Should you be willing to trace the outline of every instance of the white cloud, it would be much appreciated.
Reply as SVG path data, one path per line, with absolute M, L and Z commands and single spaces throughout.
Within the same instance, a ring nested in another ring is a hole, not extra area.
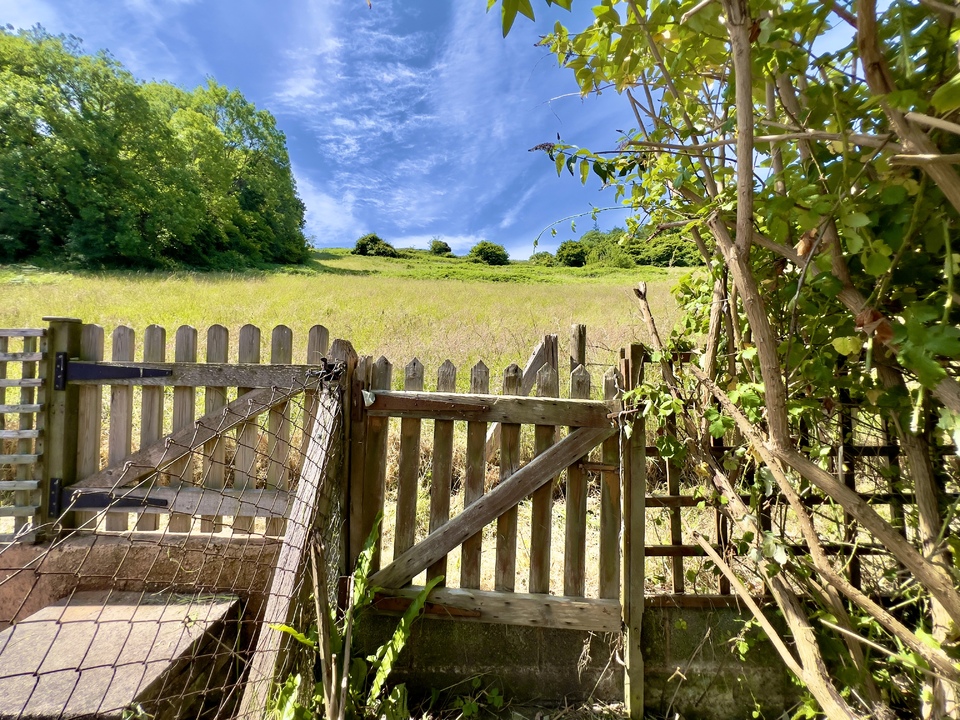
M 351 192 L 345 193 L 339 197 L 334 197 L 323 190 L 304 172 L 297 168 L 293 168 L 297 183 L 297 191 L 306 208 L 306 223 L 305 232 L 316 243 L 322 246 L 347 245 L 363 233 L 363 223 L 354 215 L 355 199 Z
M 0 26 L 9 24 L 19 29 L 27 29 L 39 23 L 51 32 L 61 32 L 60 28 L 62 25 L 58 11 L 53 8 L 50 3 L 39 0 L 32 2 L 23 2 L 23 0 L 0 0 Z

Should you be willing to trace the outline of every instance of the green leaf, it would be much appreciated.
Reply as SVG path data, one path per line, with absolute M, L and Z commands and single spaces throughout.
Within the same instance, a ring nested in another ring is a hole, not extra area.
M 865 271 L 870 275 L 877 277 L 884 274 L 891 267 L 891 261 L 889 256 L 875 252 L 867 252 L 863 258 L 863 263 Z
M 931 103 L 936 111 L 940 113 L 947 113 L 960 108 L 960 72 L 936 90 L 931 98 Z
M 839 354 L 847 356 L 857 354 L 862 348 L 863 342 L 862 338 L 855 336 L 843 337 L 835 338 L 830 342 Z
M 502 29 L 503 37 L 507 36 L 514 22 L 519 9 L 519 0 L 502 0 Z
M 302 644 L 310 648 L 316 648 L 316 643 L 308 637 L 291 626 L 283 624 L 271 624 L 268 625 L 272 629 L 289 635 Z
M 579 166 L 581 183 L 586 184 L 587 179 L 589 175 L 590 169 L 590 162 L 583 158 L 580 162 L 580 168 Z
M 863 213 L 856 212 L 849 215 L 847 215 L 841 218 L 842 223 L 848 227 L 853 228 L 858 228 L 867 226 L 871 224 L 869 217 Z

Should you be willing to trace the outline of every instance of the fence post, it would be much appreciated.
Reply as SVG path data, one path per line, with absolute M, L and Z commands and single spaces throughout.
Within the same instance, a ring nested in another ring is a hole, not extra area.
M 343 390 L 343 421 L 341 439 L 340 462 L 341 472 L 340 476 L 341 490 L 339 500 L 343 523 L 340 553 L 341 562 L 340 569 L 341 574 L 345 575 L 353 570 L 355 559 L 350 553 L 351 549 L 350 540 L 351 533 L 350 522 L 350 464 L 353 460 L 350 451 L 354 426 L 352 407 L 354 400 L 355 390 L 353 386 L 358 360 L 358 355 L 350 342 L 343 339 L 335 339 L 329 349 L 330 360 L 335 363 L 344 363 L 344 373 L 341 380 Z
M 63 372 L 58 378 L 56 357 L 61 356 L 61 369 L 65 360 L 79 357 L 82 324 L 80 319 L 60 317 L 43 317 L 48 324 L 47 339 L 47 354 L 43 363 L 44 397 L 44 450 L 39 521 L 41 525 L 58 518 L 59 512 L 51 512 L 51 496 L 54 500 L 54 511 L 59 503 L 61 489 L 75 482 L 77 478 L 79 387 L 67 385 Z M 73 512 L 61 517 L 62 527 L 73 527 Z
M 586 337 L 587 327 L 583 324 L 574 324 L 571 329 L 570 369 L 572 373 L 578 366 L 582 366 L 586 367 Z
M 643 716 L 644 694 L 644 664 L 641 647 L 641 632 L 644 607 L 645 561 L 646 444 L 646 430 L 644 417 L 637 412 L 626 420 L 632 425 L 629 440 L 621 444 L 623 484 L 622 496 L 623 508 L 623 568 L 622 599 L 625 655 L 624 696 L 627 712 L 631 720 L 641 720 Z M 633 390 L 642 383 L 644 372 L 644 347 L 633 343 L 629 349 L 629 357 L 625 359 L 623 370 L 626 389 Z

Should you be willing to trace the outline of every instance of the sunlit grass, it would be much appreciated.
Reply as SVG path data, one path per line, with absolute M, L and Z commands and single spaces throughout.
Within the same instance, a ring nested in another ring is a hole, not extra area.
M 148 324 L 165 326 L 172 358 L 175 329 L 184 323 L 200 329 L 199 354 L 203 358 L 206 328 L 219 323 L 230 328 L 233 360 L 239 328 L 248 322 L 262 328 L 263 362 L 269 361 L 269 338 L 272 328 L 283 323 L 294 331 L 294 362 L 304 362 L 307 331 L 316 323 L 328 327 L 331 337 L 349 339 L 360 354 L 385 355 L 395 366 L 394 378 L 402 378 L 402 367 L 416 356 L 426 367 L 428 388 L 433 384 L 438 366 L 448 357 L 460 370 L 460 384 L 466 384 L 470 366 L 482 359 L 490 368 L 493 379 L 511 362 L 523 365 L 536 343 L 546 333 L 559 333 L 561 358 L 567 357 L 571 325 L 579 322 L 588 326 L 588 363 L 609 367 L 621 346 L 646 339 L 630 288 L 639 280 L 646 279 L 654 312 L 664 330 L 671 327 L 678 314 L 669 290 L 686 270 L 653 268 L 601 269 L 593 278 L 586 269 L 544 268 L 521 263 L 499 268 L 426 255 L 394 260 L 358 257 L 343 251 L 321 251 L 308 265 L 269 272 L 231 273 L 108 272 L 58 272 L 20 266 L 0 267 L 0 283 L 7 299 L 0 307 L 0 327 L 43 327 L 43 316 L 69 316 L 105 327 L 107 358 L 110 352 L 110 334 L 119 324 L 133 327 L 139 340 Z

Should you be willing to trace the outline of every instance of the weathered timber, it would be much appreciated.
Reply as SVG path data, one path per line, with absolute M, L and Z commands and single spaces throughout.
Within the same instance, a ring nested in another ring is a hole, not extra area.
M 0 491 L 29 491 L 36 490 L 40 484 L 35 480 L 13 480 L 11 481 L 0 481 Z M 15 503 L 19 505 L 20 503 Z
M 15 470 L 15 480 L 22 482 L 29 482 L 36 475 L 34 467 L 40 460 L 39 450 L 35 446 L 35 442 L 28 437 L 20 437 L 16 446 L 17 454 L 22 457 L 33 457 L 31 462 L 18 465 Z M 14 491 L 14 505 L 20 506 L 35 505 L 32 489 L 21 489 Z M 36 400 L 36 390 L 29 386 L 22 386 L 20 390 L 19 400 L 21 404 L 33 404 Z M 32 413 L 19 416 L 19 428 L 27 433 L 35 427 L 36 419 Z M 38 369 L 38 362 L 23 362 L 21 371 L 22 377 L 28 379 L 37 377 Z M 38 337 L 24 337 L 23 346 L 25 352 L 34 352 L 38 350 Z M 27 522 L 27 518 L 15 518 L 14 531 L 19 534 Z
M 173 393 L 173 432 L 193 425 L 196 411 L 196 390 L 192 387 L 175 387 Z M 178 327 L 175 338 L 175 362 L 196 362 L 198 353 L 198 333 L 195 327 L 187 325 Z M 186 454 L 169 468 L 170 487 L 179 487 L 192 485 L 194 480 L 194 458 L 192 452 Z M 168 532 L 191 532 L 193 520 L 190 515 L 179 513 L 170 513 L 168 524 Z
M 465 508 L 474 503 L 484 494 L 486 471 L 485 442 L 487 431 L 487 424 L 483 422 L 467 422 L 466 461 L 463 500 Z M 482 533 L 477 533 L 464 541 L 461 551 L 461 573 L 460 588 L 480 588 L 481 570 Z M 489 394 L 489 369 L 481 360 L 472 368 L 470 390 L 471 394 Z
M 268 418 L 267 456 L 268 460 L 266 488 L 285 490 L 289 487 L 289 472 L 287 468 L 287 460 L 290 454 L 290 408 L 288 402 L 270 409 Z M 291 364 L 293 356 L 293 334 L 291 329 L 283 324 L 274 328 L 271 338 L 271 356 L 270 361 L 272 365 Z M 270 519 L 266 526 L 266 534 L 270 536 L 283 536 L 285 527 L 282 519 Z
M 13 414 L 36 413 L 41 412 L 44 407 L 40 404 L 0 404 L 0 414 Z
M 36 352 L 0 352 L 0 362 L 40 362 L 43 358 L 42 353 Z
M 585 595 L 586 562 L 586 533 L 588 485 L 584 467 L 590 463 L 582 462 L 571 465 L 566 471 L 565 529 L 564 572 L 564 596 L 581 597 Z M 591 378 L 584 366 L 580 365 L 570 375 L 570 397 L 576 399 L 589 398 L 591 389 Z
M 121 483 L 126 484 L 135 482 L 152 473 L 164 469 L 183 456 L 201 447 L 206 442 L 240 424 L 266 411 L 271 407 L 288 399 L 300 391 L 299 389 L 287 389 L 259 388 L 243 395 L 220 410 L 199 419 L 192 425 L 166 436 L 156 443 L 129 456 L 124 463 L 106 468 L 92 476 L 75 483 L 72 487 L 114 487 Z
M 497 592 L 513 592 L 515 588 L 518 521 L 518 510 L 515 503 L 505 509 L 497 518 L 495 572 L 494 587 Z M 520 467 L 520 424 L 510 422 L 500 425 L 500 482 L 502 486 Z M 521 389 L 521 373 L 517 364 L 512 364 L 503 372 L 503 395 L 517 394 Z
M 602 472 L 601 477 L 601 493 L 599 555 L 599 597 L 604 598 L 620 598 L 620 578 L 621 480 L 619 472 Z M 615 368 L 611 368 L 603 377 L 605 400 L 615 401 L 622 386 L 622 377 Z M 612 436 L 602 444 L 601 459 L 604 464 L 614 465 L 619 463 L 619 441 L 616 436 Z
M 7 440 L 30 439 L 36 439 L 39 435 L 39 431 L 35 429 L 24 429 L 11 430 L 0 430 L 0 439 Z
M 280 518 L 284 517 L 289 506 L 289 493 L 285 491 L 256 489 L 243 490 L 202 488 L 185 486 L 177 488 L 155 485 L 151 487 L 140 487 L 117 489 L 110 487 L 95 488 L 91 487 L 78 488 L 74 485 L 71 500 L 80 501 L 83 495 L 103 496 L 103 507 L 107 508 L 112 499 L 126 501 L 147 500 L 139 511 L 152 516 L 168 513 L 217 517 L 225 515 L 231 516 Z M 85 503 L 90 504 L 92 498 L 86 498 Z
M 244 422 L 236 431 L 236 448 L 234 460 L 234 488 L 239 489 L 255 488 L 257 483 L 256 470 L 256 450 L 259 438 L 259 425 L 255 422 Z M 261 330 L 252 324 L 247 324 L 240 328 L 238 343 L 238 359 L 240 363 L 255 365 L 260 364 L 261 340 Z M 242 518 L 233 523 L 233 532 L 252 532 L 255 527 L 251 518 Z M 238 398 L 253 389 L 253 385 L 247 384 L 249 380 L 245 378 L 236 382 L 238 386 Z M 209 384 L 214 385 L 227 384 L 218 382 Z
M 400 425 L 400 442 L 397 484 L 397 512 L 394 548 L 394 554 L 397 555 L 412 547 L 415 541 L 416 521 L 416 510 L 419 478 L 420 456 L 421 421 L 415 418 L 403 418 Z M 404 373 L 404 390 L 408 392 L 422 392 L 424 377 L 424 366 L 415 357 L 406 367 Z
M 204 444 L 202 466 L 203 487 L 215 490 L 223 489 L 225 484 L 226 443 L 224 438 L 218 437 Z M 206 359 L 207 363 L 226 363 L 229 356 L 229 331 L 224 325 L 216 324 L 207 329 Z M 226 386 L 206 386 L 204 392 L 204 414 L 212 414 L 228 404 Z M 222 527 L 223 516 L 202 514 L 200 528 L 202 532 L 218 532 Z
M 339 398 L 326 393 L 319 398 L 320 407 L 307 452 L 308 461 L 299 480 L 273 577 L 260 631 L 250 665 L 250 669 L 238 717 L 263 717 L 275 678 L 282 634 L 271 628 L 271 624 L 289 623 L 291 610 L 297 599 L 297 586 L 303 575 L 308 537 L 314 526 L 327 459 L 332 451 L 339 414 Z
M 456 517 L 409 550 L 399 556 L 388 566 L 371 576 L 371 583 L 377 587 L 392 588 L 402 586 L 431 564 L 518 503 L 594 447 L 617 432 L 616 428 L 579 428 L 523 467 L 502 483 L 466 508 Z
M 33 505 L 23 506 L 15 506 L 12 505 L 0 507 L 0 517 L 28 518 L 36 514 L 38 507 Z
M 430 515 L 429 532 L 434 532 L 445 524 L 449 520 L 453 470 L 453 442 L 454 422 L 449 420 L 434 420 L 434 441 L 430 498 Z M 456 367 L 447 359 L 438 370 L 437 392 L 452 393 L 456 386 Z M 438 577 L 445 577 L 447 572 L 447 557 L 443 556 L 429 567 L 427 573 L 428 580 Z M 445 584 L 445 580 L 441 580 L 440 585 Z
M 158 377 L 119 378 L 108 380 L 105 384 L 116 385 L 189 387 L 201 387 L 205 386 L 224 387 L 237 386 L 251 388 L 303 385 L 307 381 L 309 371 L 316 370 L 315 366 L 287 364 L 277 366 L 256 364 L 250 361 L 235 363 L 202 363 L 188 362 L 182 363 L 148 362 L 120 362 L 124 367 L 170 371 L 173 375 Z M 69 379 L 70 384 L 89 385 L 106 382 L 94 379 Z M 95 365 L 108 369 L 114 363 L 71 361 L 70 365 Z
M 364 471 L 366 459 L 368 417 L 365 412 L 363 392 L 369 389 L 371 381 L 373 360 L 371 356 L 362 356 L 357 359 L 356 369 L 353 375 L 351 392 L 349 456 L 348 469 L 348 539 L 349 545 L 348 566 L 353 568 L 372 527 L 365 522 L 365 517 L 373 517 L 365 514 L 364 497 Z
M 491 395 L 463 395 L 452 393 L 417 393 L 395 391 L 375 393 L 374 403 L 366 410 L 370 416 L 384 416 L 447 420 L 524 424 L 567 425 L 578 427 L 608 427 L 611 423 L 608 415 L 615 409 L 614 405 L 598 401 L 586 400 L 572 400 L 556 398 Z
M 118 387 L 110 387 L 109 425 L 108 436 L 108 465 L 115 465 L 120 463 L 130 454 L 132 447 L 133 413 L 133 387 Z M 134 360 L 135 353 L 135 330 L 125 326 L 118 326 L 112 334 L 112 361 L 120 363 Z M 104 529 L 111 531 L 124 531 L 128 529 L 129 518 L 127 511 L 107 512 L 104 519 Z
M 372 530 L 378 513 L 382 513 L 384 508 L 385 483 L 388 445 L 389 418 L 369 418 L 366 436 L 366 454 L 363 470 L 363 526 L 367 534 Z M 382 355 L 371 365 L 370 386 L 373 391 L 392 386 L 392 364 Z M 382 530 L 379 534 L 371 568 L 379 568 L 382 537 Z
M 624 680 L 624 700 L 630 720 L 641 720 L 644 715 L 644 660 L 641 647 L 641 634 L 645 588 L 645 552 L 646 433 L 645 418 L 641 413 L 636 413 L 628 421 L 632 424 L 630 436 L 621 446 L 623 522 L 622 551 L 623 575 L 621 586 L 621 600 L 623 615 L 623 634 L 625 667 Z M 642 383 L 644 374 L 643 347 L 634 343 L 629 349 L 629 356 L 624 358 L 622 374 L 627 389 L 635 389 Z
M 43 382 L 38 378 L 24 378 L 20 378 L 12 379 L 0 378 L 0 388 L 39 388 Z
M 525 626 L 574 629 L 596 632 L 620 632 L 620 603 L 615 600 L 600 600 L 522 593 L 507 594 L 474 589 L 436 588 L 429 594 L 424 614 L 426 618 Z M 402 612 L 423 588 L 415 586 L 396 590 L 382 590 L 377 593 L 374 607 L 382 612 Z M 386 599 L 401 599 L 405 603 L 384 606 Z
M 550 589 L 550 569 L 553 492 L 558 478 L 553 478 L 535 491 L 532 496 L 529 584 L 529 593 L 548 593 Z M 559 383 L 557 371 L 549 365 L 544 365 L 538 373 L 536 393 L 538 397 L 557 397 L 559 393 Z M 554 444 L 557 429 L 551 425 L 536 425 L 535 430 L 535 454 L 542 454 Z
M 23 465 L 30 465 L 38 461 L 38 456 L 35 454 L 21 454 L 4 454 L 0 455 L 0 464 Z
M 163 436 L 164 402 L 164 388 L 151 386 L 142 388 L 141 403 L 141 422 L 139 447 L 146 447 L 158 441 Z M 166 329 L 158 325 L 150 324 L 144 332 L 143 351 L 144 360 L 150 362 L 164 362 L 166 355 Z M 159 516 L 149 513 L 142 513 L 137 517 L 135 529 L 142 531 L 150 531 L 159 529 Z
M 21 338 L 34 337 L 38 338 L 43 337 L 47 334 L 46 329 L 22 328 L 20 329 L 0 329 L 0 338 Z
M 41 524 L 50 520 L 48 487 L 52 478 L 58 479 L 65 487 L 72 484 L 77 480 L 78 388 L 68 386 L 63 390 L 54 390 L 52 384 L 56 367 L 56 354 L 61 351 L 69 357 L 75 357 L 79 355 L 82 326 L 80 320 L 71 318 L 45 317 L 45 321 L 49 322 L 47 348 L 42 376 L 48 380 L 48 387 L 44 389 L 43 442 L 44 446 L 43 480 L 41 494 L 41 511 L 38 520 Z M 72 527 L 74 519 L 70 516 L 59 518 L 64 527 Z M 38 413 L 41 407 L 38 403 L 35 410 L 27 410 Z
M 581 366 L 586 367 L 586 325 L 580 324 L 574 324 L 571 329 L 570 366 L 570 372 Z
M 519 392 L 515 394 L 524 396 L 529 395 L 535 384 L 537 371 L 546 363 L 558 369 L 558 340 L 556 335 L 547 335 L 536 347 L 529 358 L 522 372 Z M 488 462 L 492 460 L 499 446 L 500 436 L 500 421 L 494 421 L 488 431 L 486 442 L 486 458 Z

